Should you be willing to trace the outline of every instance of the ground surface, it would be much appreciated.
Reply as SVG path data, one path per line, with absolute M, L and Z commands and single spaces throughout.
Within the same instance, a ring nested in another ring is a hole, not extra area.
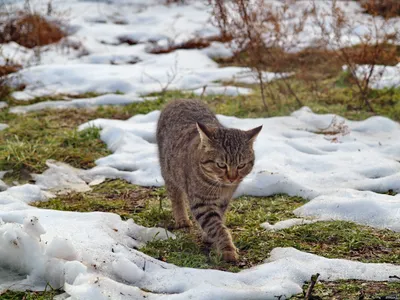
M 267 221 L 272 223 L 294 217 L 292 211 L 306 202 L 303 198 L 278 195 L 270 197 L 241 197 L 233 202 L 227 218 L 227 224 L 232 231 L 235 244 L 240 250 L 240 262 L 234 266 L 224 263 L 213 251 L 209 253 L 201 244 L 198 229 L 174 231 L 178 239 L 148 243 L 141 251 L 156 258 L 181 266 L 199 268 L 212 268 L 236 272 L 257 265 L 267 258 L 270 250 L 276 247 L 290 247 L 331 258 L 343 258 L 367 262 L 397 263 L 400 258 L 400 235 L 389 230 L 380 230 L 341 221 L 323 222 L 295 227 L 277 232 L 269 232 L 260 227 L 260 223 Z M 94 160 L 109 153 L 99 138 L 98 131 L 94 129 L 76 133 L 76 126 L 84 121 L 98 117 L 117 118 L 126 118 L 136 113 L 145 113 L 161 107 L 168 100 L 182 95 L 178 93 L 170 93 L 160 97 L 158 101 L 132 105 L 121 108 L 101 108 L 89 111 L 75 110 L 46 111 L 19 116 L 12 115 L 3 110 L 3 120 L 10 124 L 10 129 L 0 133 L 3 142 L 0 153 L 4 164 L 3 169 L 10 169 L 14 171 L 5 175 L 4 181 L 10 183 L 16 180 L 20 182 L 29 182 L 29 172 L 41 173 L 46 167 L 44 162 L 50 158 L 67 162 L 77 167 L 86 168 L 93 166 Z M 112 180 L 95 187 L 92 192 L 82 193 L 72 193 L 44 202 L 37 203 L 37 207 L 81 212 L 100 211 L 117 213 L 124 219 L 132 218 L 136 223 L 146 226 L 167 226 L 173 223 L 170 205 L 163 188 L 146 188 L 132 185 L 122 180 Z M 392 283 L 341 281 L 317 284 L 315 295 L 325 299 L 358 299 L 362 290 L 368 300 L 380 295 L 388 295 L 400 288 L 399 284 Z M 228 114 L 234 111 L 235 99 L 206 98 L 217 112 Z M 19 299 L 23 295 L 29 299 L 51 299 L 55 292 L 26 294 L 9 292 L 2 295 L 0 299 Z M 263 112 L 246 112 L 247 106 L 237 111 L 242 116 L 262 116 Z
M 340 258 L 368 263 L 381 263 L 400 264 L 400 233 L 385 229 L 379 229 L 345 221 L 319 222 L 276 231 L 267 231 L 259 225 L 264 222 L 274 223 L 296 217 L 292 211 L 309 201 L 300 197 L 278 194 L 267 197 L 242 196 L 233 201 L 227 217 L 227 226 L 231 229 L 234 241 L 240 252 L 240 261 L 234 265 L 224 263 L 213 250 L 205 249 L 200 240 L 198 227 L 187 230 L 175 230 L 176 239 L 150 241 L 140 250 L 158 260 L 182 267 L 219 270 L 238 272 L 261 264 L 269 257 L 271 250 L 277 247 L 293 247 L 299 250 L 329 258 Z M 178 98 L 200 98 L 190 91 L 176 90 L 148 93 L 154 100 L 124 105 L 79 108 L 47 109 L 20 114 L 12 114 L 12 107 L 58 100 L 67 97 L 77 99 L 93 98 L 112 91 L 96 88 L 90 92 L 72 90 L 75 94 L 69 94 L 68 90 L 72 85 L 47 95 L 33 96 L 27 101 L 21 101 L 11 93 L 2 98 L 9 106 L 0 109 L 0 123 L 8 124 L 8 128 L 0 132 L 0 170 L 10 170 L 2 179 L 8 186 L 33 182 L 31 173 L 39 174 L 47 169 L 46 161 L 52 159 L 67 163 L 77 168 L 89 169 L 95 166 L 95 161 L 112 153 L 100 138 L 100 129 L 94 128 L 78 131 L 78 126 L 88 121 L 100 118 L 125 120 L 133 116 L 159 110 L 169 101 Z M 243 118 L 261 118 L 287 115 L 300 108 L 295 97 L 300 97 L 303 105 L 310 107 L 314 113 L 333 113 L 355 121 L 378 115 L 387 117 L 400 122 L 400 88 L 396 87 L 368 91 L 375 112 L 364 106 L 360 106 L 356 84 L 338 62 L 330 61 L 329 52 L 315 53 L 300 52 L 295 54 L 289 69 L 283 67 L 282 72 L 290 71 L 298 74 L 270 85 L 272 91 L 269 96 L 276 95 L 276 99 L 269 98 L 269 112 L 263 108 L 258 85 L 251 83 L 236 83 L 223 77 L 207 81 L 223 86 L 233 86 L 251 89 L 252 93 L 248 95 L 201 95 L 202 99 L 218 114 Z M 173 223 L 170 204 L 163 187 L 141 187 L 120 179 L 108 179 L 87 192 L 71 192 L 65 195 L 59 195 L 46 202 L 39 201 L 31 204 L 36 207 L 62 211 L 91 212 L 95 211 L 116 213 L 124 220 L 132 218 L 137 224 L 149 227 L 159 226 L 164 228 Z M 388 299 L 392 295 L 400 296 L 400 282 L 392 282 L 345 280 L 318 282 L 313 293 L 314 299 Z M 6 290 L 0 294 L 0 299 L 51 299 L 64 291 L 47 286 L 45 292 L 17 292 Z M 85 58 L 91 63 L 114 64 L 107 60 L 116 58 L 99 52 L 97 43 L 92 54 Z M 316 87 L 309 88 L 315 83 L 305 80 L 300 75 L 305 65 L 312 65 L 312 76 L 321 79 Z M 239 60 L 214 58 L 222 67 L 245 66 L 243 58 Z M 124 44 L 118 57 L 126 65 L 132 55 Z M 121 93 L 120 82 L 112 92 L 133 97 L 131 86 Z M 107 28 L 105 43 L 112 43 L 114 38 Z M 296 91 L 296 96 L 285 88 L 288 82 Z M 397 192 L 387 189 L 380 193 L 394 196 Z M 28 90 L 36 92 L 35 87 L 28 84 Z M 304 295 L 300 293 L 292 299 L 302 299 Z M 307 291 L 308 283 L 304 282 L 303 290 Z M 94 24 L 103 23 L 98 20 L 91 20 Z M 147 55 L 140 49 L 137 55 Z M 149 91 L 160 89 L 156 82 L 157 88 L 151 87 Z M 163 71 L 170 70 L 171 65 L 167 65 Z M 275 71 L 266 66 L 264 71 Z M 160 61 L 157 66 L 164 66 Z M 210 72 L 218 67 L 213 66 Z M 55 82 L 47 82 L 49 86 Z

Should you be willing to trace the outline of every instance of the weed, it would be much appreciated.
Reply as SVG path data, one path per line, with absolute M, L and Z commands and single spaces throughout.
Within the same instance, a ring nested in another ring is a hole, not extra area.
M 363 8 L 365 9 L 365 12 L 370 14 L 374 16 L 381 16 L 385 18 L 390 18 L 400 16 L 400 3 L 396 0 L 382 0 L 378 1 L 372 0 L 358 0 Z
M 58 25 L 37 14 L 30 14 L 20 13 L 19 16 L 10 19 L 2 28 L 0 36 L 0 43 L 16 42 L 22 46 L 29 48 L 51 44 L 60 41 L 65 35 Z

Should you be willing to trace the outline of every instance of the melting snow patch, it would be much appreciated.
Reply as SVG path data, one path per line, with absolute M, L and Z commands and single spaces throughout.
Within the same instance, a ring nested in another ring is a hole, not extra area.
M 100 184 L 105 178 L 92 178 L 93 180 L 84 181 L 84 176 L 85 170 L 78 169 L 68 165 L 64 163 L 58 162 L 51 160 L 47 160 L 46 164 L 49 168 L 41 174 L 32 174 L 32 178 L 36 181 L 36 185 L 42 189 L 58 193 L 63 193 L 71 191 L 82 192 L 86 192 L 91 190 L 89 184 L 94 180 Z
M 0 194 L 0 291 L 10 288 L 15 289 L 43 289 L 47 282 L 54 288 L 62 287 L 65 283 L 73 284 L 81 274 L 100 274 L 114 279 L 121 275 L 119 268 L 122 262 L 128 260 L 139 266 L 148 265 L 148 269 L 157 268 L 167 268 L 167 265 L 146 256 L 134 249 L 142 246 L 145 242 L 156 239 L 174 238 L 174 235 L 161 228 L 147 228 L 135 224 L 132 220 L 122 221 L 118 215 L 98 212 L 90 213 L 67 212 L 41 209 L 37 209 L 28 205 L 29 202 L 46 200 L 46 196 L 38 186 L 26 185 L 10 188 Z M 12 277 L 13 272 L 22 276 Z M 133 278 L 131 274 L 126 278 Z
M 9 125 L 5 124 L 0 123 L 0 131 L 5 129 L 9 127 L 7 126 Z
M 205 87 L 194 90 L 193 93 L 197 95 L 223 95 L 230 96 L 247 95 L 253 92 L 252 91 L 251 89 L 232 86 L 205 86 Z
M 395 66 L 388 66 L 378 65 L 374 67 L 370 82 L 370 87 L 374 89 L 395 88 L 400 86 L 400 63 Z M 370 72 L 371 66 L 367 65 L 359 65 L 356 70 L 356 76 L 362 80 L 367 77 L 369 72 Z
M 310 220 L 298 218 L 292 218 L 294 219 L 289 219 L 282 221 L 280 221 L 274 224 L 273 225 L 267 222 L 261 224 L 261 226 L 267 230 L 272 231 L 277 231 L 295 226 L 301 225 L 310 224 L 317 222 L 319 220 Z
M 396 196 L 382 195 L 367 191 L 343 190 L 327 195 L 322 195 L 313 199 L 303 206 L 294 211 L 295 214 L 304 217 L 317 217 L 323 220 L 344 220 L 381 228 L 385 228 L 400 232 L 400 197 Z
M 26 85 L 24 93 L 36 95 L 85 93 L 86 92 L 111 93 L 120 92 L 140 95 L 162 91 L 166 89 L 181 90 L 189 90 L 200 88 L 218 80 L 230 80 L 248 70 L 247 68 L 235 67 L 218 68 L 218 65 L 199 50 L 178 50 L 173 53 L 155 56 L 151 59 L 132 65 L 75 64 L 63 65 L 44 65 L 23 69 L 13 76 L 13 82 L 18 85 L 22 83 Z M 268 75 L 271 80 L 275 75 Z
M 302 286 L 305 281 L 309 280 L 312 275 L 319 272 L 322 280 L 357 279 L 361 280 L 384 281 L 390 280 L 389 277 L 399 272 L 400 267 L 388 264 L 369 264 L 339 259 L 329 259 L 302 252 L 292 248 L 276 248 L 271 251 L 271 256 L 265 264 L 237 273 L 232 273 L 213 270 L 207 270 L 184 268 L 173 268 L 146 270 L 144 271 L 136 266 L 130 261 L 122 259 L 115 262 L 114 267 L 117 271 L 118 277 L 134 285 L 127 285 L 102 276 L 86 275 L 79 276 L 73 285 L 66 285 L 65 290 L 72 298 L 85 299 L 96 299 L 99 295 L 113 299 L 128 299 L 144 297 L 148 299 L 224 299 L 228 300 L 235 299 L 276 299 L 276 297 L 289 298 L 292 294 L 302 293 Z
M 68 100 L 50 101 L 46 101 L 37 103 L 30 105 L 16 106 L 10 108 L 10 112 L 15 113 L 24 113 L 46 109 L 60 109 L 79 108 L 83 108 L 94 107 L 102 105 L 126 105 L 132 103 L 139 102 L 143 102 L 144 98 L 133 95 L 108 94 L 91 98 L 87 98 Z M 18 92 L 21 93 L 25 93 L 29 98 L 29 95 L 24 92 Z

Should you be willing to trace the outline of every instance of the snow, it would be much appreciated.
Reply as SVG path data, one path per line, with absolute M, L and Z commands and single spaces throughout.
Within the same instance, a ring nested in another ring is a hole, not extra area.
M 46 109 L 70 109 L 89 108 L 98 106 L 103 105 L 126 105 L 132 103 L 141 102 L 145 100 L 152 100 L 149 98 L 145 98 L 134 96 L 114 94 L 108 94 L 90 98 L 81 98 L 69 100 L 49 101 L 45 101 L 36 103 L 31 105 L 27 105 L 15 106 L 10 108 L 10 112 L 15 113 L 24 113 Z M 18 92 L 19 99 L 30 99 L 32 96 L 24 92 Z
M 48 65 L 43 65 L 27 68 L 20 71 L 12 78 L 16 85 L 23 83 L 27 86 L 22 95 L 31 94 L 35 96 L 41 96 L 53 94 L 78 94 L 87 92 L 108 93 L 120 92 L 133 95 L 144 95 L 154 92 L 159 92 L 166 89 L 177 90 L 191 90 L 204 87 L 215 81 L 224 81 L 235 80 L 236 77 L 240 78 L 242 73 L 249 74 L 249 69 L 240 67 L 232 67 L 218 68 L 217 64 L 199 50 L 177 50 L 172 53 L 154 56 L 150 59 L 131 65 L 88 64 Z M 267 73 L 269 81 L 281 74 Z M 24 99 L 20 93 L 16 93 L 17 98 Z
M 381 228 L 385 228 L 400 232 L 400 196 L 393 196 L 377 194 L 369 191 L 359 191 L 347 189 L 326 195 L 322 195 L 313 199 L 303 206 L 295 210 L 295 214 L 304 217 L 311 217 L 316 216 L 320 220 L 343 220 L 350 221 L 365 225 Z
M 295 226 L 301 225 L 310 224 L 317 222 L 317 220 L 310 220 L 298 218 L 291 218 L 293 219 L 289 219 L 281 221 L 280 221 L 274 224 L 273 225 L 268 222 L 265 222 L 260 225 L 267 230 L 272 231 L 277 231 Z
M 129 94 L 134 98 L 141 95 L 170 89 L 191 90 L 200 89 L 217 81 L 230 81 L 253 83 L 257 80 L 254 76 L 241 76 L 249 71 L 245 68 L 235 67 L 219 68 L 211 58 L 232 56 L 232 51 L 224 43 L 214 42 L 208 47 L 203 49 L 178 50 L 165 54 L 153 54 L 149 52 L 154 48 L 180 44 L 194 38 L 219 36 L 219 30 L 210 22 L 211 10 L 204 1 L 191 1 L 186 5 L 165 5 L 159 1 L 103 1 L 99 2 L 71 0 L 67 2 L 59 0 L 51 2 L 60 15 L 68 13 L 68 36 L 58 43 L 42 47 L 39 55 L 35 49 L 27 49 L 12 42 L 2 45 L 1 49 L 3 60 L 7 58 L 26 67 L 12 76 L 14 83 L 27 85 L 23 93 L 17 92 L 13 94 L 17 99 L 30 99 L 35 96 L 41 96 L 53 94 L 78 94 L 87 92 L 110 93 L 121 92 Z M 358 3 L 338 2 L 338 6 L 352 19 L 350 28 L 343 29 L 343 44 L 352 45 L 360 41 L 360 36 L 377 28 L 389 33 L 399 27 L 398 18 L 392 18 L 385 27 L 382 18 L 375 18 L 363 13 Z M 306 23 L 303 31 L 297 38 L 289 34 L 287 42 L 296 46 L 286 50 L 297 51 L 314 44 L 322 34 L 311 17 Z M 300 13 L 309 7 L 309 1 L 298 1 L 289 6 L 288 17 L 283 20 L 284 26 L 292 26 L 301 18 Z M 316 1 L 317 12 L 324 14 L 326 30 L 332 33 L 332 18 L 327 12 L 330 8 L 330 1 Z M 51 105 L 44 104 L 36 106 L 32 109 L 57 108 L 68 104 L 59 102 Z M 33 0 L 32 6 L 38 11 L 45 11 L 46 5 L 43 1 Z M 289 74 L 266 73 L 263 78 L 267 82 Z M 282 1 L 270 1 L 271 9 L 283 10 Z M 231 89 L 225 90 L 221 85 L 218 91 L 214 88 L 213 94 L 222 92 L 230 95 L 238 92 Z M 23 5 L 23 1 L 15 1 L 14 6 Z M 86 105 L 99 105 L 94 101 Z M 375 28 L 371 19 L 378 23 Z M 239 94 L 248 94 L 243 89 Z M 388 85 L 384 79 L 383 85 Z M 21 108 L 15 108 L 18 113 Z
M 400 63 L 395 66 L 390 66 L 376 65 L 373 70 L 371 78 L 371 82 L 369 86 L 374 89 L 394 88 L 400 86 Z M 367 77 L 371 69 L 371 65 L 358 65 L 355 71 L 357 77 L 361 80 Z
M 149 240 L 157 239 L 174 238 L 174 235 L 161 228 L 147 228 L 135 224 L 132 220 L 122 221 L 118 215 L 99 212 L 88 213 L 68 212 L 34 208 L 27 204 L 36 201 L 44 201 L 48 198 L 37 185 L 24 185 L 10 188 L 0 194 L 0 268 L 11 269 L 25 276 L 12 284 L 8 281 L 8 272 L 0 272 L 0 290 L 12 287 L 16 289 L 43 289 L 47 281 L 55 288 L 62 287 L 65 282 L 73 283 L 76 277 L 80 274 L 99 272 L 114 279 L 113 263 L 122 255 L 129 260 L 144 264 L 144 255 L 136 250 Z M 157 264 L 159 262 L 145 258 L 151 263 Z
M 232 86 L 205 86 L 205 87 L 194 90 L 193 93 L 197 95 L 223 95 L 230 96 L 247 95 L 252 93 L 251 89 Z
M 276 299 L 276 297 L 288 298 L 293 294 L 301 292 L 303 282 L 310 279 L 311 275 L 319 272 L 321 280 L 338 280 L 344 277 L 363 280 L 386 281 L 389 277 L 399 271 L 400 267 L 388 264 L 369 264 L 339 259 L 329 259 L 302 252 L 292 248 L 275 248 L 267 262 L 259 266 L 237 273 L 231 273 L 214 270 L 207 270 L 184 268 L 178 268 L 156 269 L 144 272 L 126 261 L 132 268 L 127 269 L 121 262 L 120 268 L 121 276 L 125 277 L 126 282 L 135 282 L 134 286 L 128 286 L 103 277 L 86 276 L 82 275 L 77 278 L 75 286 L 66 285 L 66 292 L 73 297 L 80 299 L 104 299 L 108 297 L 112 299 L 210 299 Z
M 103 2 L 95 3 L 80 1 L 53 1 L 53 7 L 60 11 L 68 10 L 73 17 L 68 20 L 70 35 L 57 44 L 44 46 L 38 58 L 33 49 L 27 49 L 12 42 L 2 45 L 2 55 L 27 67 L 11 76 L 13 85 L 25 84 L 26 88 L 21 92 L 14 92 L 13 96 L 19 100 L 28 100 L 38 96 L 61 94 L 81 94 L 87 92 L 110 93 L 121 92 L 127 94 L 127 98 L 137 99 L 140 95 L 167 90 L 195 90 L 211 84 L 215 85 L 209 92 L 215 94 L 248 94 L 249 90 L 218 86 L 214 81 L 230 81 L 244 73 L 249 73 L 248 68 L 238 67 L 220 68 L 210 57 L 228 57 L 233 54 L 223 43 L 214 42 L 205 49 L 178 50 L 165 54 L 150 54 L 151 48 L 178 44 L 194 38 L 216 36 L 220 32 L 209 22 L 210 9 L 205 3 L 193 1 L 190 5 L 163 5 L 156 1 L 119 1 L 118 5 Z M 15 113 L 48 108 L 57 108 L 89 106 L 124 103 L 128 101 L 121 98 L 113 100 L 114 94 L 106 100 L 76 100 L 67 102 L 41 103 L 25 108 L 19 107 L 11 108 Z M 283 75 L 267 73 L 268 81 Z M 131 45 L 121 42 L 127 39 L 137 44 Z M 35 7 L 38 11 L 43 3 L 36 3 Z

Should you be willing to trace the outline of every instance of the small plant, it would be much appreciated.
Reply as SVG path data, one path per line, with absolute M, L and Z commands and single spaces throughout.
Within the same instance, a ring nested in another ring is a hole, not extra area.
M 332 53 L 345 66 L 346 70 L 351 76 L 360 101 L 360 106 L 365 105 L 372 113 L 374 110 L 369 97 L 371 83 L 380 79 L 384 72 L 385 66 L 377 71 L 377 67 L 380 63 L 391 62 L 395 64 L 397 60 L 397 51 L 396 47 L 392 46 L 399 36 L 399 32 L 389 24 L 387 20 L 372 18 L 371 21 L 373 26 L 364 27 L 368 29 L 362 34 L 358 34 L 358 44 L 355 46 L 348 45 L 346 41 L 346 34 L 354 27 L 354 23 L 337 4 L 336 0 L 332 2 L 330 12 L 323 14 L 318 14 L 314 3 L 315 22 L 321 32 L 321 39 L 320 43 L 327 48 L 332 49 Z M 378 6 L 371 6 L 370 9 L 378 9 Z M 361 69 L 358 64 L 366 64 Z
M 258 0 L 252 5 L 248 5 L 248 1 L 244 0 L 235 0 L 228 2 L 221 0 L 208 0 L 213 9 L 213 17 L 214 23 L 220 30 L 222 36 L 232 37 L 231 47 L 237 60 L 245 60 L 247 66 L 251 68 L 255 75 L 259 86 L 263 106 L 266 111 L 270 110 L 267 98 L 267 94 L 275 104 L 279 104 L 277 98 L 272 91 L 262 71 L 266 69 L 278 72 L 282 71 L 282 66 L 285 60 L 285 54 L 294 49 L 299 43 L 300 34 L 303 30 L 310 13 L 306 9 L 300 19 L 293 19 L 294 23 L 288 24 L 282 20 L 293 17 L 289 12 L 289 4 L 287 3 L 277 8 L 267 1 L 263 0 Z M 279 89 L 283 90 L 293 96 L 299 107 L 303 104 L 286 75 L 279 77 Z M 290 35 L 294 39 L 287 39 Z
M 11 61 L 1 57 L 1 46 L 0 48 L 0 59 L 4 60 L 4 64 L 0 66 L 0 101 L 1 101 L 11 94 L 12 90 L 9 84 L 8 80 L 7 75 L 11 73 L 17 72 L 21 67 L 20 65 L 16 64 Z
M 24 47 L 29 48 L 51 44 L 60 41 L 65 35 L 58 25 L 35 13 L 33 14 L 27 14 L 21 11 L 17 16 L 9 19 L 2 27 L 0 37 L 0 43 L 7 43 L 13 41 Z
M 351 106 L 354 110 L 366 107 L 368 111 L 375 112 L 370 98 L 371 92 L 371 85 L 375 80 L 379 80 L 385 71 L 385 67 L 377 67 L 377 65 L 396 65 L 399 60 L 399 52 L 396 42 L 400 35 L 388 19 L 371 17 L 371 21 L 366 25 L 352 20 L 350 15 L 346 14 L 336 0 L 330 2 L 328 6 L 318 1 L 303 2 L 283 1 L 278 4 L 263 0 L 256 0 L 252 6 L 245 0 L 208 0 L 212 7 L 214 24 L 220 29 L 221 35 L 231 37 L 230 47 L 234 54 L 232 61 L 251 68 L 256 76 L 264 108 L 267 112 L 272 104 L 282 109 L 281 96 L 292 99 L 301 107 L 305 99 L 304 89 L 298 90 L 299 85 L 310 90 L 314 97 L 323 98 L 331 98 L 330 87 L 325 84 L 324 80 L 339 76 L 343 71 L 342 66 L 346 66 L 345 72 L 350 75 L 349 85 L 342 87 L 352 90 L 356 104 Z M 285 72 L 292 77 L 282 76 L 273 82 L 267 82 L 263 76 L 263 71 L 271 71 L 277 73 Z M 378 10 L 391 1 L 368 1 L 381 4 L 369 5 L 369 11 L 375 16 L 380 14 Z M 304 41 L 304 36 L 311 30 L 320 32 L 312 41 Z M 354 37 L 354 28 L 363 28 L 363 32 Z M 354 38 L 349 41 L 349 34 Z M 360 64 L 365 66 L 360 68 Z
M 375 16 L 380 15 L 378 16 L 382 16 L 385 18 L 390 18 L 400 16 L 400 2 L 397 0 L 359 0 L 359 1 L 361 5 L 365 10 L 365 12 Z
M 176 3 L 177 4 L 185 4 L 185 1 L 187 0 L 166 0 L 166 4 L 168 5 Z

